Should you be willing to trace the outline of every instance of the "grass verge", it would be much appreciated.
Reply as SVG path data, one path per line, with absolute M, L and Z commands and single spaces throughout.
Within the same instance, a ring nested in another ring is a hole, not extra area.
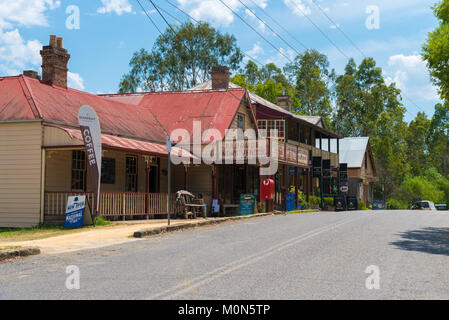
M 62 226 L 56 225 L 41 225 L 36 227 L 26 228 L 0 228 L 0 245 L 2 242 L 25 241 L 42 239 L 62 235 L 79 232 L 85 231 L 94 228 L 94 226 L 85 226 L 80 228 L 74 229 L 67 229 Z M 99 217 L 96 223 L 95 228 L 102 227 L 111 226 L 115 225 L 114 223 Z

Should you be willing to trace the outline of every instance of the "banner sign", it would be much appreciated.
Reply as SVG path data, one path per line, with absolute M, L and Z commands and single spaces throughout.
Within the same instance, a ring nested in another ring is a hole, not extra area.
M 309 150 L 299 147 L 298 148 L 298 154 L 297 156 L 298 160 L 298 164 L 305 166 L 308 166 L 309 164 Z
M 81 227 L 84 225 L 92 225 L 93 223 L 92 217 L 89 206 L 86 202 L 86 196 L 84 195 L 82 196 L 69 196 L 67 202 L 66 213 L 64 227 L 67 228 L 74 228 Z
M 78 115 L 78 120 L 80 125 L 85 147 L 87 156 L 87 160 L 90 168 L 93 189 L 96 195 L 96 213 L 98 215 L 101 178 L 101 159 L 102 155 L 101 132 L 99 120 L 95 111 L 90 106 L 84 106 L 80 108 Z

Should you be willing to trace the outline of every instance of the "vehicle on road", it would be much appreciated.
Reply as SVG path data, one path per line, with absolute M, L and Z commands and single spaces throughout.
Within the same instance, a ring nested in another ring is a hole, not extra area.
M 442 211 L 448 211 L 449 209 L 448 210 L 448 205 L 446 204 L 436 204 L 435 206 L 437 210 Z
M 413 210 L 437 210 L 434 203 L 431 201 L 425 200 L 421 200 L 423 201 L 414 202 L 414 203 L 411 208 Z

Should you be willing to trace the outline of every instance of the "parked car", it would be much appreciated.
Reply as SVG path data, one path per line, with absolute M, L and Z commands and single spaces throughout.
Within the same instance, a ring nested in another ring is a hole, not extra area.
M 449 210 L 448 207 L 448 205 L 446 204 L 436 204 L 435 206 L 437 210 L 441 211 L 445 211 Z
M 424 200 L 422 201 L 416 202 L 412 205 L 411 209 L 414 210 L 437 210 L 434 203 L 431 201 Z

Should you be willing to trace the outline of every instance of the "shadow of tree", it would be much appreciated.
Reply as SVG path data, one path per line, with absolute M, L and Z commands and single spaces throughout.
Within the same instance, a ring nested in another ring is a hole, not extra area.
M 409 231 L 398 234 L 403 239 L 397 241 L 391 242 L 390 245 L 394 245 L 399 249 L 410 251 L 417 251 L 432 254 L 449 255 L 449 228 L 441 228 L 429 227 L 416 230 Z

